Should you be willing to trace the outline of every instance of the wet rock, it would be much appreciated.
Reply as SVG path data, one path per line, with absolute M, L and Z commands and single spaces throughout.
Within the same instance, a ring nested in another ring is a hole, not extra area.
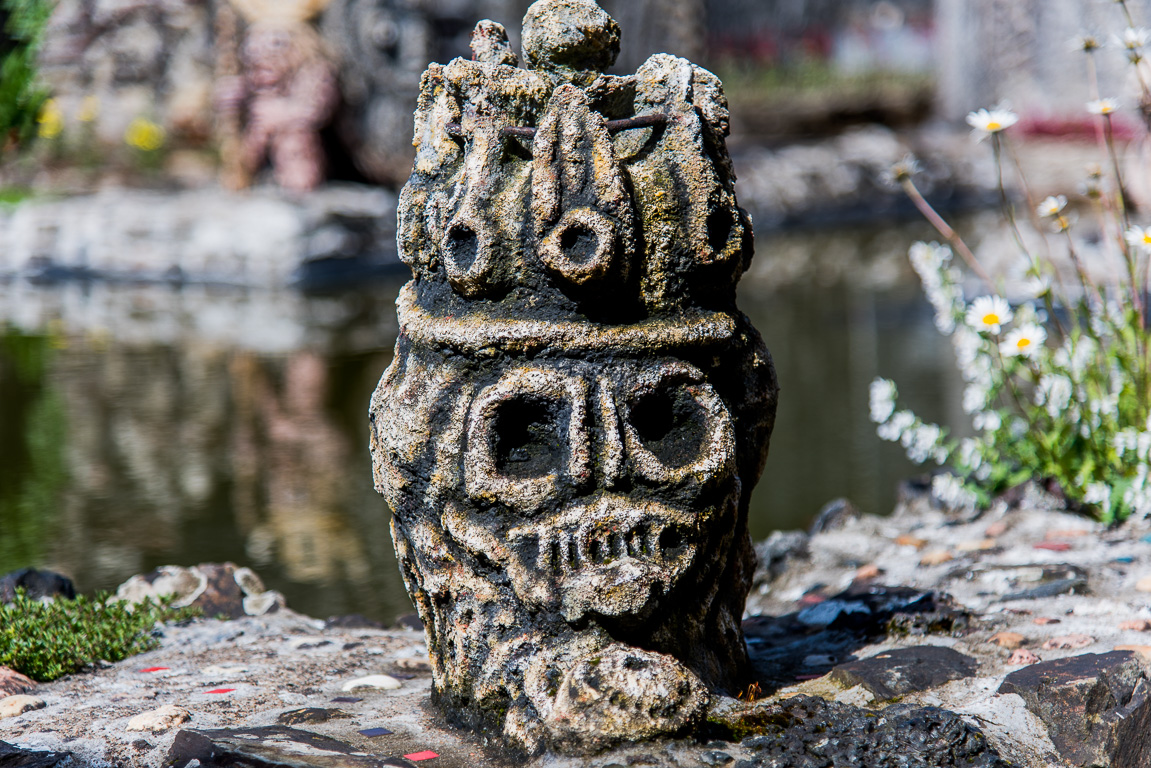
M 256 765 L 262 768 L 313 768 L 319 764 L 329 768 L 381 768 L 385 766 L 408 767 L 409 763 L 398 759 L 371 757 L 349 744 L 327 737 L 301 730 L 280 726 L 250 728 L 201 730 L 184 729 L 178 733 L 169 751 L 165 764 L 182 768 L 193 760 L 198 760 L 203 768 L 243 765 Z
M 880 766 L 895 765 L 915 768 L 1007 768 L 1007 764 L 987 742 L 981 731 L 965 722 L 955 713 L 935 708 L 917 708 L 897 704 L 879 712 L 801 695 L 778 703 L 751 706 L 736 735 L 744 736 L 739 746 L 755 754 L 751 764 L 795 768 L 824 768 L 828 766 Z
M 18 694 L 0 699 L 0 719 L 4 719 L 12 717 L 16 717 L 30 711 L 45 708 L 46 702 L 42 699 L 34 696 L 23 694 Z
M 30 693 L 36 684 L 33 680 L 13 670 L 6 667 L 0 666 L 0 698 L 13 695 Z
M 60 597 L 73 600 L 76 596 L 74 584 L 69 578 L 58 573 L 30 568 L 10 572 L 0 579 L 0 603 L 12 602 L 17 589 L 21 589 L 30 597 L 34 599 Z
M 1001 602 L 1036 599 L 1056 596 L 1061 594 L 1074 593 L 1082 594 L 1086 593 L 1088 583 L 1085 577 L 1076 576 L 1052 581 L 1030 589 L 1008 594 L 1000 598 Z
M 934 688 L 953 680 L 973 676 L 979 667 L 975 659 L 948 648 L 937 646 L 918 646 L 884 652 L 868 658 L 835 667 L 830 674 L 831 679 L 846 689 L 861 686 L 873 694 L 877 701 L 887 700 L 910 693 Z
M 853 584 L 838 594 L 801 610 L 795 618 L 799 623 L 814 627 L 825 626 L 838 629 L 845 629 L 866 634 L 879 634 L 883 632 L 885 624 L 898 614 L 926 614 L 948 609 L 949 604 L 945 597 L 908 587 L 894 587 L 863 582 Z
M 72 756 L 66 753 L 41 752 L 22 749 L 0 740 L 0 768 L 55 768 L 59 766 L 72 763 Z
M 277 717 L 277 721 L 280 725 L 289 726 L 304 724 L 324 723 L 334 719 L 346 719 L 352 717 L 346 711 L 336 708 L 324 708 L 310 707 L 284 712 Z
M 1044 722 L 1053 743 L 1065 759 L 1076 766 L 1111 765 L 1132 768 L 1151 764 L 1151 698 L 1146 670 L 1135 654 L 1125 651 L 1115 651 L 1105 654 L 1088 654 L 1036 663 L 1009 674 L 999 688 L 999 694 L 1016 694 L 1022 697 L 1028 709 Z
M 283 597 L 277 592 L 267 590 L 257 575 L 249 569 L 230 563 L 218 564 L 202 564 L 188 568 L 177 566 L 163 566 L 147 574 L 134 576 L 117 588 L 117 597 L 136 603 L 148 598 L 155 599 L 172 596 L 176 607 L 194 606 L 200 608 L 206 617 L 236 619 L 248 615 L 264 615 L 284 605 Z
M 126 726 L 127 731 L 149 731 L 155 733 L 160 733 L 180 725 L 191 719 L 191 714 L 182 707 L 174 705 L 166 705 L 154 710 L 133 717 Z

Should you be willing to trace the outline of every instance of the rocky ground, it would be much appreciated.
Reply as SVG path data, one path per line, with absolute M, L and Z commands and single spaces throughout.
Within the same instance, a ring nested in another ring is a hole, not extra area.
M 625 746 L 592 758 L 519 759 L 441 721 L 429 704 L 430 676 L 422 632 L 403 628 L 384 629 L 354 618 L 323 621 L 293 613 L 242 569 L 174 570 L 135 581 L 127 590 L 197 589 L 211 616 L 231 611 L 236 620 L 202 619 L 164 629 L 160 649 L 40 686 L 0 675 L 0 766 L 10 766 L 450 766 L 790 766 L 1151 766 L 1151 525 L 1134 522 L 1110 529 L 1060 509 L 1057 500 L 1033 488 L 980 514 L 942 509 L 928 496 L 911 488 L 892 517 L 859 516 L 846 502 L 829 505 L 810 532 L 777 533 L 757 546 L 760 562 L 744 628 L 761 683 L 752 700 L 717 699 L 697 738 Z

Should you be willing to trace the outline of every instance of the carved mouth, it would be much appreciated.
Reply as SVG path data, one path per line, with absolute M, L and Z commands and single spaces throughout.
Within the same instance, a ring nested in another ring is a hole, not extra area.
M 654 502 L 636 502 L 625 497 L 605 496 L 590 504 L 569 508 L 544 521 L 511 529 L 506 540 L 512 544 L 519 571 L 528 583 L 522 597 L 549 602 L 559 600 L 569 620 L 591 611 L 607 615 L 635 614 L 646 609 L 654 597 L 668 592 L 693 563 L 699 550 L 697 516 Z
M 508 542 L 515 543 L 535 541 L 537 549 L 535 568 L 558 575 L 568 574 L 590 567 L 605 566 L 626 558 L 658 566 L 679 564 L 686 555 L 694 554 L 694 545 L 685 543 L 689 533 L 689 526 L 681 521 L 653 518 L 649 510 L 617 512 L 601 517 L 582 509 L 569 511 L 564 517 L 584 518 L 573 521 L 546 523 L 513 529 L 507 533 Z

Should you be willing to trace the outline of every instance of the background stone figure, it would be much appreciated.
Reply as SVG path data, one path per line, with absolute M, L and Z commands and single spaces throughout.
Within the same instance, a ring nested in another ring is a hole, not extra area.
M 319 131 L 331 118 L 338 101 L 336 70 L 315 30 L 306 22 L 326 5 L 326 0 L 232 0 L 248 22 L 239 60 L 241 73 L 220 79 L 217 84 L 217 102 L 225 122 L 240 115 L 242 134 L 239 163 L 248 176 L 254 174 L 266 160 L 271 162 L 277 183 L 289 190 L 302 191 L 313 189 L 324 179 L 325 159 Z
M 401 194 L 399 246 L 414 276 L 399 297 L 400 341 L 371 405 L 375 482 L 394 510 L 393 535 L 405 582 L 427 628 L 438 703 L 461 722 L 489 730 L 524 750 L 592 751 L 615 742 L 688 731 L 702 719 L 710 690 L 734 693 L 749 680 L 740 620 L 754 562 L 746 521 L 748 499 L 766 458 L 778 391 L 771 359 L 756 331 L 735 306 L 735 286 L 753 254 L 750 220 L 736 203 L 727 148 L 728 113 L 718 78 L 684 59 L 655 54 L 632 76 L 603 75 L 619 53 L 619 26 L 591 0 L 541 0 L 528 9 L 522 34 L 524 70 L 499 24 L 480 22 L 473 43 L 476 59 L 431 65 L 424 75 L 416 117 L 417 157 L 412 175 Z

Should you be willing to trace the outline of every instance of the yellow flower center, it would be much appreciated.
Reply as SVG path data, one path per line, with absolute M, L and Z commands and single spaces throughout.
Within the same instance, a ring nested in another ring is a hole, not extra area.
M 982 319 L 982 323 L 987 326 L 997 325 L 1001 322 L 998 314 L 994 313 L 989 313 L 984 315 Z
M 1145 232 L 1142 238 L 1142 243 L 1145 245 L 1151 245 L 1151 232 Z
M 987 131 L 997 131 L 1002 129 L 1002 124 L 998 121 L 992 120 L 987 123 Z
M 1017 347 L 1020 349 L 1024 349 L 1031 345 L 1032 341 L 1027 338 L 1020 338 L 1017 342 Z

